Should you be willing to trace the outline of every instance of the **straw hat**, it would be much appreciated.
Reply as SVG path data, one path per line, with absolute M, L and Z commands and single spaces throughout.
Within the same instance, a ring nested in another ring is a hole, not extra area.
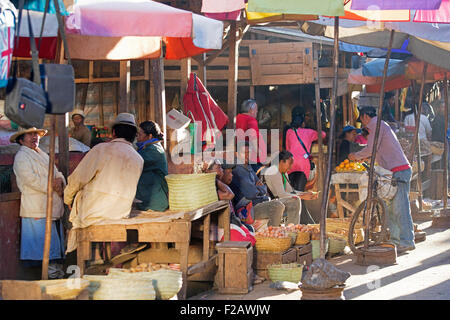
M 119 113 L 116 118 L 112 126 L 113 128 L 115 125 L 122 124 L 129 125 L 134 127 L 137 128 L 134 115 L 130 113 Z
M 83 110 L 79 109 L 74 109 L 72 113 L 72 118 L 75 115 L 79 115 L 84 118 L 85 118 L 85 114 L 84 114 Z
M 36 132 L 38 133 L 40 137 L 42 137 L 46 135 L 48 131 L 44 129 L 38 129 L 34 127 L 30 127 L 32 128 L 25 129 L 21 129 L 10 137 L 10 142 L 12 143 L 16 142 L 16 139 L 20 136 L 27 133 L 32 133 Z

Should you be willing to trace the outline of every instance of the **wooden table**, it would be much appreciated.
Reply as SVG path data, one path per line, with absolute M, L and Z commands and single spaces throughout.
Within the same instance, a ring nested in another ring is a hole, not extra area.
M 361 201 L 360 196 L 362 192 L 361 184 L 359 183 L 361 175 L 364 173 L 362 172 L 351 172 L 347 173 L 336 173 L 332 175 L 331 179 L 331 183 L 334 187 L 336 196 L 336 204 L 338 216 L 340 218 L 344 218 L 344 208 L 350 211 L 352 215 L 358 207 L 354 206 L 347 201 L 342 197 L 342 193 L 346 193 L 347 195 L 350 193 L 357 193 L 359 201 Z M 364 187 L 367 188 L 367 186 Z
M 183 285 L 178 295 L 179 299 L 186 299 L 187 280 L 187 276 L 193 274 L 201 272 L 216 262 L 217 254 L 210 256 L 209 246 L 210 246 L 209 238 L 211 215 L 218 215 L 218 225 L 224 228 L 224 240 L 228 241 L 230 237 L 230 213 L 228 201 L 219 201 L 192 211 L 181 212 L 167 211 L 163 212 L 143 211 L 132 210 L 130 218 L 126 219 L 107 221 L 101 224 L 91 226 L 77 230 L 77 263 L 80 270 L 80 275 L 84 274 L 86 261 L 91 260 L 91 242 L 127 242 L 127 230 L 136 230 L 138 234 L 138 242 L 175 243 L 176 248 L 180 251 L 180 264 L 183 280 Z M 191 266 L 188 269 L 188 257 L 189 245 L 191 238 L 191 230 L 192 222 L 202 219 L 203 229 L 203 258 L 201 262 Z

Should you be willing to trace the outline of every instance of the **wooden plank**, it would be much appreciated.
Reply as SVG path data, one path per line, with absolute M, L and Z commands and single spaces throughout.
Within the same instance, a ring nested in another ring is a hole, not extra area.
M 152 262 L 155 263 L 180 263 L 181 254 L 179 248 L 169 248 L 167 249 L 147 249 L 142 251 L 137 254 L 137 261 L 139 264 Z M 188 254 L 188 264 L 194 264 L 198 263 L 202 261 L 202 247 L 193 245 L 190 244 Z M 179 245 L 179 243 L 176 244 Z
M 312 43 L 304 42 L 289 42 L 285 43 L 281 43 L 263 44 L 251 44 L 249 47 L 251 52 L 254 48 L 256 51 L 260 51 L 266 54 L 289 53 L 294 53 L 303 52 L 305 48 L 311 48 L 312 52 Z
M 233 21 L 230 23 L 229 40 L 230 45 L 229 50 L 229 56 L 228 79 L 228 100 L 227 115 L 230 120 L 228 123 L 228 128 L 234 128 L 234 120 L 237 114 L 237 91 L 238 69 L 239 50 L 238 49 L 236 34 L 237 30 L 236 21 Z M 207 74 L 208 79 L 214 79 L 214 77 L 210 77 L 208 73 Z
M 139 242 L 179 242 L 190 241 L 190 222 L 182 221 L 176 221 L 172 222 L 159 222 L 151 223 L 128 226 L 127 227 L 128 230 L 138 230 Z
M 273 64 L 269 65 L 261 65 L 260 67 L 260 71 L 263 75 L 264 77 L 268 75 L 276 75 L 297 74 L 302 74 L 303 72 L 303 64 Z
M 77 234 L 77 241 L 80 242 L 86 241 L 99 242 L 121 242 L 127 240 L 127 234 L 126 229 L 124 225 L 94 225 L 96 226 L 91 226 L 87 228 L 78 229 Z
M 79 78 L 75 79 L 75 83 L 81 84 L 84 83 L 96 83 L 115 82 L 120 82 L 120 77 L 106 77 L 104 78 L 91 78 L 93 79 L 85 78 Z M 146 76 L 134 76 L 130 77 L 131 81 L 148 80 L 144 77 Z
M 210 258 L 205 261 L 203 261 L 194 265 L 190 266 L 187 271 L 187 275 L 191 275 L 204 272 L 212 266 L 216 265 L 216 260 L 217 262 L 218 254 L 214 255 Z
M 154 95 L 155 99 L 154 103 L 155 113 L 155 120 L 160 126 L 163 132 L 167 132 L 166 113 L 165 83 L 164 66 L 163 58 L 156 59 L 152 59 L 150 63 L 152 67 L 152 80 L 154 87 Z M 163 144 L 165 150 L 167 147 L 167 138 L 165 134 Z
M 189 242 L 181 242 L 177 245 L 179 245 L 180 251 L 180 266 L 182 274 L 182 287 L 178 294 L 178 298 L 184 300 L 186 299 L 187 287 L 187 280 L 188 262 L 188 258 Z
M 305 83 L 303 75 L 293 74 L 291 75 L 282 75 L 284 76 L 276 75 L 272 75 L 262 76 L 259 78 L 257 78 L 253 85 L 273 85 L 294 84 L 303 84 Z
M 203 228 L 204 226 L 203 233 L 203 261 L 207 261 L 209 258 L 209 248 L 210 250 L 209 244 L 210 224 L 210 214 L 209 214 L 204 218 L 203 223 Z
M 329 67 L 321 67 L 320 69 L 319 67 L 319 72 L 320 78 L 332 78 L 334 77 L 334 73 L 333 68 Z M 338 71 L 338 78 L 347 78 L 349 73 L 351 69 L 345 68 L 339 68 Z
M 119 98 L 119 108 L 118 112 L 120 113 L 124 112 L 128 112 L 128 107 L 130 95 L 130 80 L 131 82 L 130 75 L 130 67 L 131 65 L 129 60 L 127 61 L 120 61 L 120 75 Z
M 228 57 L 226 56 L 220 56 L 211 61 L 208 65 L 208 67 L 213 66 L 222 66 L 227 67 L 228 65 Z M 248 57 L 240 57 L 239 60 L 239 67 L 249 67 L 250 65 L 250 58 Z M 165 62 L 165 66 L 170 67 L 176 67 L 176 66 L 180 67 L 181 63 L 180 60 L 166 60 Z M 199 62 L 195 60 L 191 60 L 191 66 L 193 70 L 198 70 L 199 66 L 200 66 Z
M 208 87 L 227 87 L 228 84 L 226 80 L 221 80 L 223 81 L 217 80 L 213 81 L 208 81 L 207 83 Z M 237 84 L 238 87 L 246 87 L 252 85 L 251 80 L 246 80 L 244 81 L 238 81 Z M 171 81 L 166 81 L 165 86 L 168 87 L 179 87 L 179 81 L 175 81 L 169 80 Z
M 19 192 L 13 192 L 9 193 L 1 193 L 0 196 L 0 202 L 12 201 L 16 200 L 20 200 L 21 198 L 21 193 Z
M 206 73 L 206 78 L 209 80 L 227 80 L 228 70 L 224 69 L 225 70 L 207 70 Z M 179 82 L 181 72 L 179 71 L 181 70 L 166 70 L 165 73 L 165 80 L 178 80 Z M 243 80 L 251 79 L 251 72 L 248 68 L 248 70 L 242 69 L 243 70 L 238 70 L 238 79 Z
M 186 58 L 181 60 L 180 79 L 180 101 L 184 96 L 186 92 L 188 80 L 191 72 L 191 60 L 190 58 Z
M 251 45 L 264 44 L 268 44 L 269 42 L 269 40 L 242 40 L 240 46 L 245 47 L 249 47 Z
M 260 54 L 252 55 L 252 60 L 255 56 L 259 56 L 260 62 L 262 64 L 272 65 L 273 64 L 286 64 L 299 63 L 303 63 L 303 53 L 301 52 L 297 52 L 295 53 L 281 53 L 267 54 L 269 55 L 264 54 Z

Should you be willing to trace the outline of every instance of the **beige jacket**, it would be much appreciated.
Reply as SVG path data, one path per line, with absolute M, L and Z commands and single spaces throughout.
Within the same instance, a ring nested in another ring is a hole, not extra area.
M 38 148 L 37 151 L 25 146 L 21 146 L 15 157 L 13 168 L 16 178 L 18 187 L 21 192 L 21 199 L 20 216 L 30 218 L 46 218 L 47 198 L 48 170 L 49 168 L 49 156 L 44 152 Z M 53 192 L 53 205 L 52 214 L 53 220 L 61 219 L 64 211 L 63 200 L 56 192 Z M 54 178 L 62 178 L 64 185 L 66 184 L 64 177 L 61 172 L 59 172 L 55 165 L 54 172 Z
M 277 165 L 273 165 L 267 169 L 263 173 L 265 182 L 267 186 L 274 196 L 280 198 L 284 198 L 296 196 L 292 192 L 294 191 L 288 180 L 286 186 L 286 191 L 284 188 L 283 179 Z
M 108 219 L 120 219 L 125 218 L 129 215 L 136 192 L 137 186 L 143 167 L 143 160 L 130 143 L 124 139 L 120 138 L 107 143 L 98 144 L 88 152 L 73 172 L 68 178 L 68 184 L 64 192 L 64 202 L 72 207 L 70 217 L 73 227 L 69 235 L 67 252 L 73 251 L 76 247 L 75 229 L 87 227 Z

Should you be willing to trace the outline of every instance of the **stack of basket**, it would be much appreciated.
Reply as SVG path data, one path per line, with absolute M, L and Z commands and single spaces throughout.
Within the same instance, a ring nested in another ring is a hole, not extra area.
M 287 281 L 297 283 L 301 281 L 303 269 L 303 265 L 296 263 L 290 263 L 288 264 L 273 264 L 268 266 L 268 271 L 269 277 L 273 282 L 280 281 Z

